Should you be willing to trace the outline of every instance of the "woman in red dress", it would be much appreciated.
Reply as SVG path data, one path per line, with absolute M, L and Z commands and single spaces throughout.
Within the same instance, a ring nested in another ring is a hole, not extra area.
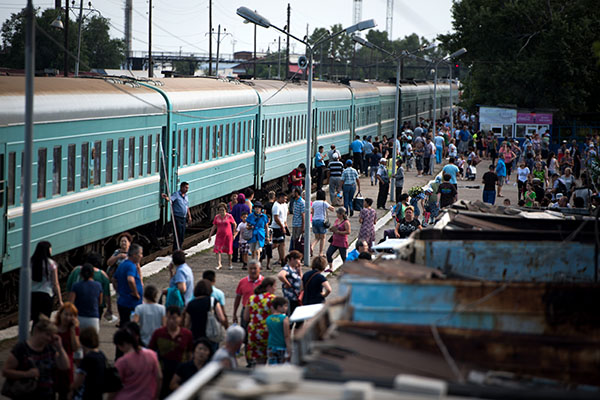
M 216 269 L 218 270 L 222 268 L 221 259 L 221 254 L 228 254 L 229 268 L 232 269 L 233 237 L 233 233 L 236 229 L 237 226 L 232 215 L 227 212 L 227 205 L 221 202 L 218 206 L 218 212 L 213 221 L 213 226 L 210 232 L 208 242 L 210 243 L 212 236 L 216 230 L 216 235 L 214 247 L 214 253 L 216 253 L 217 263 Z

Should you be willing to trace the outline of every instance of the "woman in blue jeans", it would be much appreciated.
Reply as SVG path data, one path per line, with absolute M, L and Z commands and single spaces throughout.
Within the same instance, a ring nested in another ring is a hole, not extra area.
M 325 240 L 325 236 L 327 229 L 324 224 L 327 219 L 327 211 L 335 211 L 334 207 L 329 204 L 325 201 L 326 195 L 323 190 L 318 190 L 316 194 L 316 200 L 312 205 L 311 209 L 313 233 L 315 234 L 315 241 L 311 245 L 311 253 L 312 253 L 317 243 L 319 243 L 319 257 L 324 255 L 323 251 Z

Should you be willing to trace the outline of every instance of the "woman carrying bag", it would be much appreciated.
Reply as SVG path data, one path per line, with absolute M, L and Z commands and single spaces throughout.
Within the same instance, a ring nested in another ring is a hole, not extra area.
M 345 261 L 348 244 L 348 236 L 351 231 L 351 225 L 346 214 L 345 209 L 340 207 L 336 211 L 337 218 L 331 227 L 330 230 L 333 234 L 330 240 L 330 245 L 326 253 L 330 271 L 332 269 L 333 255 L 338 250 L 343 261 Z

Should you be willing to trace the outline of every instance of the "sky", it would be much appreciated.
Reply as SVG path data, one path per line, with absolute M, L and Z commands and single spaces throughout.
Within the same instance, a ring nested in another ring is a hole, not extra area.
M 274 25 L 283 28 L 287 22 L 287 3 L 291 5 L 291 33 L 301 38 L 306 35 L 307 27 L 310 33 L 316 28 L 328 27 L 339 22 L 344 28 L 352 24 L 354 0 L 213 0 L 213 26 L 215 33 L 220 23 L 222 32 L 227 32 L 221 39 L 221 54 L 230 54 L 236 51 L 253 51 L 253 25 L 243 23 L 243 19 L 235 14 L 240 5 L 253 9 L 268 19 Z M 208 53 L 208 14 L 209 0 L 152 0 L 153 5 L 152 52 Z M 451 0 L 394 0 L 393 27 L 393 40 L 415 33 L 431 41 L 439 34 L 452 31 Z M 148 50 L 148 0 L 133 0 L 133 48 L 134 53 Z M 92 0 L 92 6 L 111 21 L 111 37 L 120 38 L 124 36 L 124 0 Z M 375 19 L 378 30 L 385 31 L 387 0 L 363 0 L 362 19 Z M 276 51 L 279 35 L 284 47 L 284 37 L 275 30 L 257 27 L 257 52 Z M 25 0 L 1 0 L 0 5 L 0 20 L 4 21 L 27 4 Z M 33 1 L 34 6 L 44 9 L 54 7 L 54 0 Z M 292 41 L 291 52 L 302 51 L 301 45 Z M 217 33 L 213 37 L 213 52 L 216 52 Z M 84 0 L 84 8 L 90 1 Z M 72 14 L 70 19 L 75 20 L 76 16 Z

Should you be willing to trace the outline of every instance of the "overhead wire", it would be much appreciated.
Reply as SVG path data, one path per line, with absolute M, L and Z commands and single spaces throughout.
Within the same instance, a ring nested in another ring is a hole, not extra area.
M 292 82 L 298 73 L 297 70 L 290 78 L 285 80 L 283 85 L 263 102 L 241 111 L 232 114 L 215 117 L 204 117 L 171 110 L 171 113 L 177 115 L 192 119 L 204 121 L 219 120 L 233 117 L 248 113 L 266 103 L 272 99 Z M 124 93 L 149 106 L 162 112 L 163 108 L 152 103 L 134 94 L 129 91 L 125 90 L 116 83 L 106 79 L 104 80 L 118 90 Z M 37 24 L 35 24 L 36 29 L 49 39 L 63 51 L 65 51 L 70 58 L 77 60 L 77 56 L 65 48 L 61 43 L 56 40 L 47 32 Z M 85 68 L 90 69 L 92 68 L 85 63 L 80 62 L 80 65 Z M 133 78 L 126 78 L 134 82 L 137 80 Z

